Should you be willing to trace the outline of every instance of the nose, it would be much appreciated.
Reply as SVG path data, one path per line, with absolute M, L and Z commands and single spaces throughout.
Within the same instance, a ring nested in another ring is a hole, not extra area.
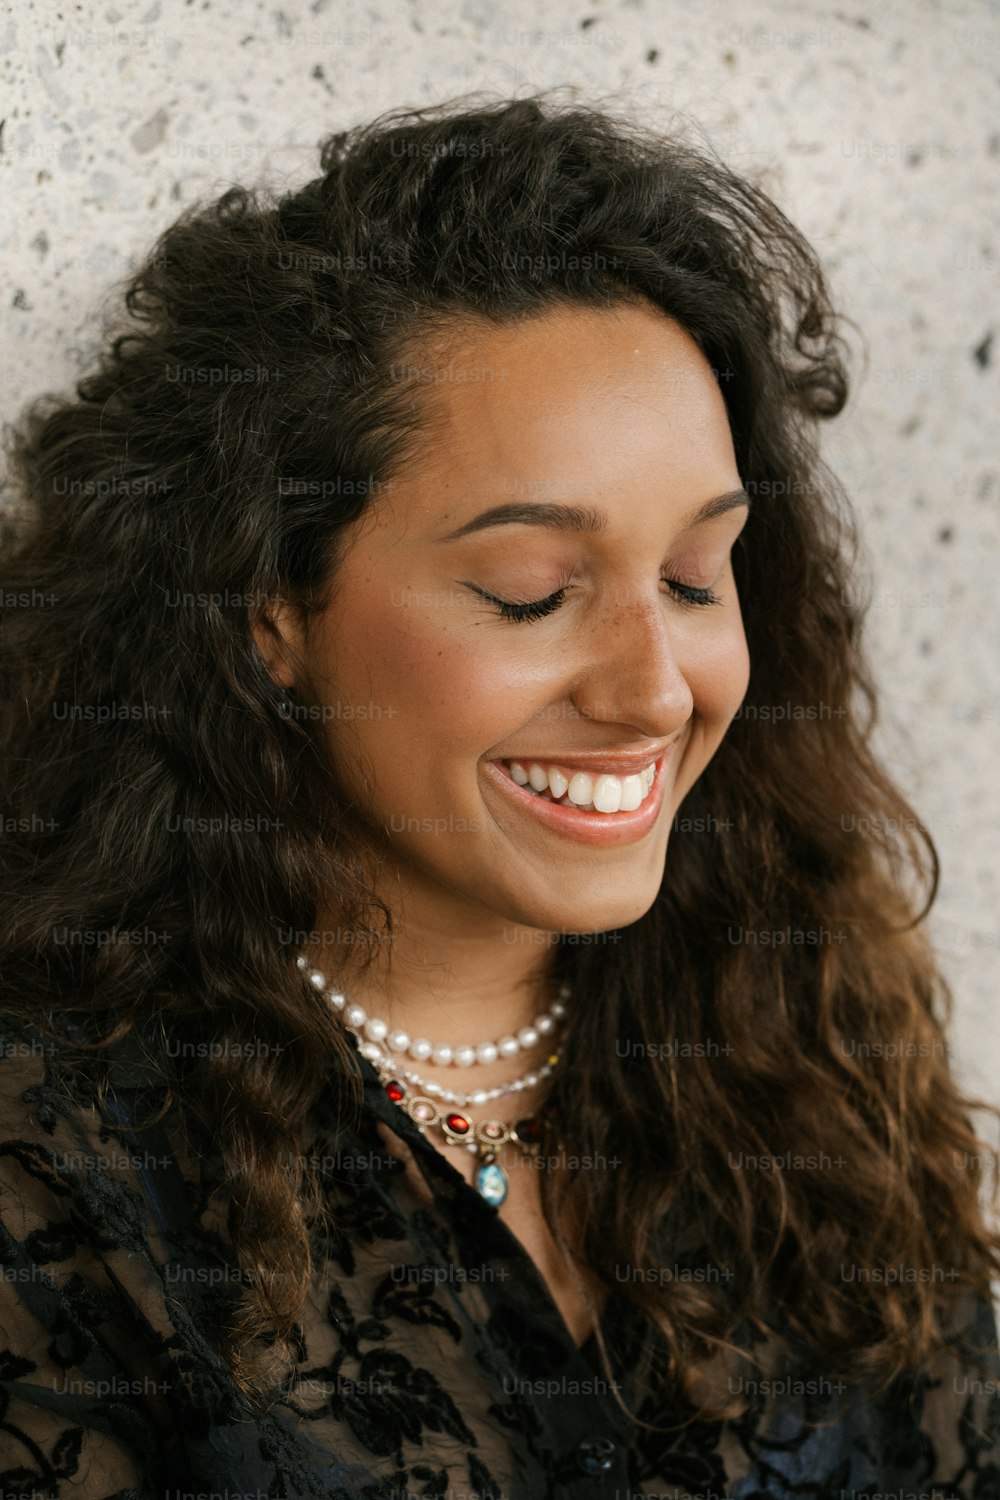
M 575 679 L 569 695 L 581 716 L 630 727 L 647 737 L 661 739 L 677 734 L 689 720 L 693 710 L 693 695 L 671 639 L 671 624 L 661 596 L 635 598 L 612 605 L 596 622 L 584 645 L 588 666 Z

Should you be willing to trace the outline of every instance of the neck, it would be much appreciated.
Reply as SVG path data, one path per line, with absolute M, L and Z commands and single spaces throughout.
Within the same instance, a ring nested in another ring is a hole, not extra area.
M 429 943 L 394 944 L 391 956 L 380 956 L 364 969 L 339 947 L 328 947 L 318 940 L 301 948 L 311 966 L 316 966 L 350 1003 L 362 1006 L 368 1014 L 385 1020 L 393 1030 L 402 1028 L 412 1037 L 424 1036 L 434 1043 L 477 1043 L 518 1031 L 547 1009 L 557 994 L 551 971 L 555 936 L 521 928 L 526 936 L 516 951 L 513 945 L 501 949 L 468 941 L 455 944 L 446 955 L 432 956 Z
M 323 944 L 324 931 L 336 931 L 336 919 L 321 918 L 315 941 L 301 947 L 308 963 L 321 971 L 331 986 L 372 1017 L 385 1021 L 390 1031 L 405 1031 L 411 1040 L 420 1038 L 454 1047 L 497 1041 L 531 1024 L 556 1000 L 559 991 L 553 975 L 557 934 L 498 920 L 490 913 L 482 923 L 440 924 L 396 921 L 392 941 L 368 967 L 362 967 L 348 946 Z M 402 1054 L 398 1060 L 420 1075 L 458 1091 L 492 1088 L 539 1067 L 560 1043 L 565 1022 L 538 1045 L 495 1062 L 464 1067 L 417 1060 Z

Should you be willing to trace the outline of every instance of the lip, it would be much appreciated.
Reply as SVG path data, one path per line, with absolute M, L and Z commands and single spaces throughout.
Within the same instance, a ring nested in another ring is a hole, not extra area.
M 654 780 L 647 799 L 635 811 L 610 814 L 582 811 L 575 807 L 549 801 L 517 785 L 497 761 L 484 762 L 484 772 L 517 807 L 551 830 L 580 843 L 604 847 L 634 842 L 645 836 L 656 823 L 663 805 L 665 774 L 664 768 L 673 749 L 671 744 L 656 757 Z M 588 768 L 599 769 L 601 762 L 600 756 L 586 762 Z M 633 774 L 624 769 L 606 774 Z M 652 763 L 647 757 L 644 766 Z M 545 764 L 566 764 L 554 761 Z M 518 757 L 504 757 L 515 761 Z
M 532 764 L 554 767 L 571 772 L 580 771 L 614 775 L 621 777 L 639 773 L 655 763 L 675 742 L 656 751 L 624 752 L 588 755 L 578 754 L 543 756 L 511 756 L 499 758 L 503 763 L 516 762 L 527 768 Z

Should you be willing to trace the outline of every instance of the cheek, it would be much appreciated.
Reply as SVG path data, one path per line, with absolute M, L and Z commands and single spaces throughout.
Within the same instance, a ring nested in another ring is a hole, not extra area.
M 717 720 L 728 721 L 735 713 L 746 693 L 749 684 L 750 670 L 749 652 L 741 617 L 736 611 L 718 634 L 706 635 L 688 661 L 685 672 L 694 700 L 695 711 L 706 721 Z
M 532 675 L 489 622 L 460 628 L 447 621 L 447 603 L 437 608 L 432 596 L 414 595 L 404 602 L 385 606 L 360 599 L 356 609 L 343 612 L 327 633 L 323 653 L 332 666 L 322 690 L 348 700 L 375 704 L 371 719 L 379 728 L 378 740 L 396 747 L 404 743 L 411 756 L 424 750 L 439 756 L 451 746 L 471 747 L 477 755 L 510 732 L 511 726 L 530 714 L 538 684 L 545 678 L 544 668 Z

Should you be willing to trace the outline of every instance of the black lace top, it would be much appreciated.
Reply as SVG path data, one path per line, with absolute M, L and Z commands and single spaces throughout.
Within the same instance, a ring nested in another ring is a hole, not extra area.
M 363 1124 L 346 1140 L 319 1111 L 314 1149 L 336 1207 L 337 1240 L 315 1243 L 317 1271 L 300 1323 L 296 1382 L 264 1417 L 254 1417 L 216 1353 L 211 1328 L 242 1274 L 227 1249 L 223 1213 L 211 1207 L 212 1163 L 191 1164 L 164 1130 L 131 1132 L 142 1074 L 124 1051 L 112 1074 L 113 1092 L 101 1115 L 92 1099 L 56 1088 L 40 1038 L 9 1023 L 0 1025 L 0 1496 L 192 1500 L 298 1500 L 405 1500 L 412 1496 L 467 1500 L 659 1500 L 663 1497 L 875 1497 L 1000 1497 L 1000 1366 L 992 1306 L 970 1297 L 956 1329 L 955 1355 L 932 1373 L 905 1377 L 880 1401 L 808 1364 L 772 1362 L 768 1377 L 745 1382 L 752 1398 L 746 1415 L 724 1423 L 684 1422 L 664 1380 L 639 1385 L 630 1343 L 636 1321 L 614 1294 L 602 1314 L 619 1394 L 631 1411 L 665 1431 L 643 1429 L 623 1412 L 597 1358 L 595 1339 L 577 1348 L 542 1278 L 504 1221 L 385 1095 L 366 1061 Z M 411 1152 L 426 1190 L 416 1192 L 398 1152 L 385 1150 L 388 1130 Z M 963 1348 L 972 1339 L 988 1349 L 986 1370 L 968 1364 Z

